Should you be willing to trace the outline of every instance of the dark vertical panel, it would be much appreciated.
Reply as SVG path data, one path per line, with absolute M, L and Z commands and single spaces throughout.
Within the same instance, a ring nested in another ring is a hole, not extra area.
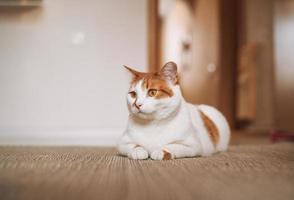
M 158 7 L 159 3 L 158 0 L 148 0 L 148 59 L 149 71 L 155 71 L 160 67 L 158 66 L 159 60 L 159 24 Z
M 220 64 L 219 99 L 219 108 L 225 115 L 228 119 L 231 126 L 234 127 L 235 125 L 235 112 L 236 104 L 235 106 L 236 88 L 235 89 L 236 83 L 237 55 L 238 37 L 237 39 L 238 31 L 238 26 L 237 28 L 238 20 L 238 1 L 234 0 L 221 0 L 220 9 L 220 48 L 219 53 L 220 59 Z
M 294 49 L 294 42 L 293 38 L 294 34 L 294 1 L 290 0 L 275 0 L 275 13 L 274 17 L 275 19 L 274 28 L 275 38 L 274 36 L 275 52 L 275 119 L 276 121 L 275 128 L 282 130 L 290 131 L 294 132 L 294 125 L 293 121 L 294 117 L 294 81 L 293 77 L 294 73 L 294 59 L 293 55 Z

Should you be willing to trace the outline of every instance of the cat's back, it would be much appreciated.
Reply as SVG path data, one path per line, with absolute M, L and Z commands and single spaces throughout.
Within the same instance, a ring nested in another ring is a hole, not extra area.
M 208 137 L 210 139 L 209 140 L 217 151 L 223 151 L 227 149 L 230 138 L 230 129 L 227 121 L 223 114 L 218 110 L 214 107 L 207 105 L 195 105 L 187 103 L 190 111 L 192 121 L 195 127 L 197 127 L 201 126 L 200 130 L 201 132 L 205 132 L 206 135 L 202 136 L 206 141 Z

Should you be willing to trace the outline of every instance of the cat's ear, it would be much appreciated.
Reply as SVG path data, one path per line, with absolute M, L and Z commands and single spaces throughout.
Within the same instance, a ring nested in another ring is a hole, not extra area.
M 143 72 L 139 72 L 125 65 L 122 65 L 127 69 L 127 71 L 131 73 L 129 74 L 131 74 L 133 78 L 139 77 L 142 73 Z
M 169 81 L 173 83 L 174 84 L 178 84 L 178 79 L 177 64 L 173 62 L 170 62 L 166 63 L 163 67 L 160 72 L 161 75 Z

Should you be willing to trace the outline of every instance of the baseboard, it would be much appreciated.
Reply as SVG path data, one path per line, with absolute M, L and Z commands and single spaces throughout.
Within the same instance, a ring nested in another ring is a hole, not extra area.
M 63 129 L 55 130 L 33 129 L 22 129 L 18 130 L 14 129 L 0 129 L 0 145 L 43 145 L 78 146 L 114 146 L 122 133 L 123 129 L 121 128 L 103 128 L 99 129 L 94 129 L 88 130 L 82 129 L 76 130 L 61 130 Z

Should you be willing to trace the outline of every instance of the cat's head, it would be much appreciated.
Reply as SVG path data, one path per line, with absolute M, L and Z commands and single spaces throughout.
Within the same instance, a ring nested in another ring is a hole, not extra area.
M 142 119 L 150 120 L 157 119 L 162 119 L 168 117 L 178 109 L 180 105 L 182 97 L 179 85 L 177 66 L 174 62 L 167 62 L 159 72 L 153 73 L 149 73 L 139 72 L 126 66 L 125 67 L 129 72 L 132 76 L 132 80 L 130 86 L 127 96 L 127 101 L 129 112 L 133 115 Z

